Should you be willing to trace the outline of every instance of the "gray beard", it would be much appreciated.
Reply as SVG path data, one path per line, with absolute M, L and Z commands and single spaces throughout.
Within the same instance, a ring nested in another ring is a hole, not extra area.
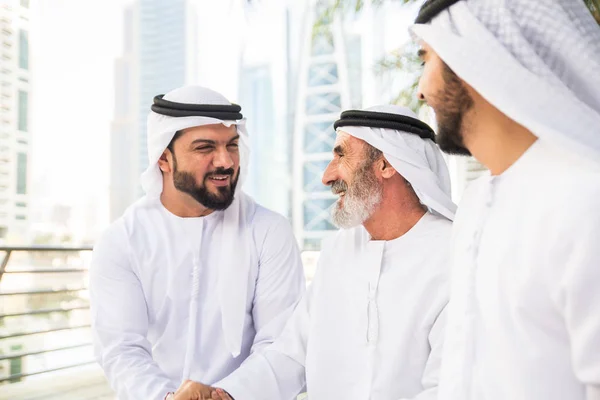
M 348 229 L 360 225 L 371 216 L 375 208 L 381 200 L 381 195 L 376 195 L 363 201 L 346 195 L 344 197 L 343 205 L 340 205 L 340 200 L 337 201 L 332 211 L 332 221 L 335 226 L 342 229 Z
M 334 204 L 331 213 L 331 219 L 333 224 L 342 229 L 349 229 L 364 223 L 373 213 L 376 207 L 380 204 L 382 197 L 382 190 L 381 186 L 377 180 L 370 164 L 361 168 L 356 172 L 355 179 L 351 186 L 348 187 L 345 195 Z

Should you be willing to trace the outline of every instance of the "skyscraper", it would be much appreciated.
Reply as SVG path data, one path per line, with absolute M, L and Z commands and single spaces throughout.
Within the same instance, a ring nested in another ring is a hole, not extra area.
M 0 240 L 22 242 L 25 238 L 29 222 L 30 179 L 31 121 L 30 109 L 31 101 L 31 71 L 29 45 L 29 0 L 0 0 L 0 77 Z
M 197 77 L 196 64 L 196 23 L 195 2 L 191 0 L 138 0 L 126 9 L 125 20 L 124 55 L 117 60 L 115 67 L 115 117 L 112 124 L 111 141 L 111 174 L 110 217 L 112 221 L 121 215 L 127 206 L 143 194 L 139 182 L 139 176 L 148 166 L 146 131 L 146 120 L 154 96 L 168 91 L 188 83 L 194 83 Z
M 138 101 L 139 69 L 137 65 L 137 44 L 139 40 L 136 36 L 137 28 L 136 18 L 138 5 L 134 4 L 125 10 L 124 21 L 124 51 L 122 56 L 115 61 L 115 89 L 114 118 L 111 126 L 110 149 L 110 189 L 109 204 L 110 220 L 116 219 L 138 195 L 138 158 L 139 136 L 136 115 Z
M 322 173 L 329 162 L 336 134 L 332 126 L 333 122 L 339 118 L 340 112 L 350 106 L 350 87 L 348 78 L 345 45 L 342 27 L 338 19 L 324 21 L 318 32 L 313 32 L 312 25 L 330 2 L 319 0 L 310 4 L 310 11 L 306 20 L 303 49 L 300 65 L 294 136 L 293 183 L 293 222 L 295 233 L 303 249 L 308 250 L 319 249 L 321 241 L 327 232 L 336 229 L 329 220 L 329 208 L 336 200 L 330 189 L 321 183 Z
M 257 2 L 240 4 L 244 7 L 245 23 L 240 66 L 239 97 L 247 123 L 251 145 L 250 173 L 243 189 L 262 205 L 289 217 L 291 216 L 292 174 L 293 113 L 295 100 L 294 91 L 298 70 L 297 65 L 300 54 L 301 36 L 297 33 L 303 29 L 303 16 L 306 10 L 306 2 L 279 0 L 264 0 Z

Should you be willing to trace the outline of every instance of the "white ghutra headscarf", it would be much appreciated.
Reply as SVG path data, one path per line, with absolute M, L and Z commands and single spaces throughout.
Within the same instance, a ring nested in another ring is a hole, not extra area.
M 428 23 L 414 25 L 410 28 L 413 35 L 428 44 L 453 71 L 500 111 L 532 132 L 542 140 L 549 140 L 596 161 L 600 161 L 600 28 L 585 6 L 583 0 L 461 0 L 442 11 Z M 439 0 L 432 0 L 428 3 L 443 2 Z
M 337 128 L 337 131 L 342 131 L 364 141 L 383 152 L 386 159 L 398 173 L 410 183 L 422 203 L 432 212 L 453 221 L 456 207 L 451 198 L 451 185 L 448 169 L 444 159 L 437 145 L 430 139 L 425 139 L 415 134 L 387 128 L 376 128 L 361 126 L 342 126 Z M 382 105 L 365 109 L 365 111 L 393 114 L 418 119 L 414 112 L 407 108 L 394 105 Z

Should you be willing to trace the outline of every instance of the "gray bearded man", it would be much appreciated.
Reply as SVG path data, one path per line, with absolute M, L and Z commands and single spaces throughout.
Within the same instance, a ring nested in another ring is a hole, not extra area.
M 149 166 L 142 176 L 142 185 L 146 195 L 127 209 L 123 216 L 113 223 L 99 240 L 94 249 L 90 280 L 93 337 L 97 358 L 119 400 L 209 398 L 218 382 L 240 367 L 249 354 L 270 343 L 280 332 L 304 290 L 304 280 L 298 249 L 289 224 L 284 218 L 258 205 L 238 188 L 247 174 L 248 156 L 247 135 L 240 107 L 232 104 L 220 94 L 202 87 L 186 86 L 156 97 L 148 118 L 148 146 Z
M 441 153 L 435 144 L 433 131 L 408 109 L 396 106 L 380 106 L 365 110 L 346 110 L 334 125 L 338 130 L 332 159 L 323 175 L 323 180 L 339 198 L 332 210 L 332 219 L 342 229 L 324 242 L 314 281 L 280 336 L 273 345 L 253 354 L 239 370 L 220 383 L 237 400 L 291 400 L 305 387 L 311 400 L 398 400 L 402 399 L 435 400 L 444 326 L 444 310 L 448 300 L 449 250 L 450 230 L 455 208 L 450 198 L 449 174 Z
M 453 274 L 439 400 L 600 400 L 600 171 L 600 28 L 580 0 L 429 0 L 423 5 L 412 31 L 422 46 L 420 54 L 425 64 L 418 94 L 437 112 L 439 146 L 450 153 L 471 154 L 488 168 L 492 174 L 476 181 L 465 191 L 453 229 Z

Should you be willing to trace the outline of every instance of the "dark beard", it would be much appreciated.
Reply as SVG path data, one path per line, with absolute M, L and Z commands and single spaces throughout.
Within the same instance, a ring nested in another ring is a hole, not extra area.
M 445 85 L 443 89 L 436 95 L 436 102 L 438 105 L 436 112 L 436 118 L 438 126 L 437 143 L 441 150 L 449 154 L 471 156 L 470 152 L 466 147 L 464 143 L 464 116 L 473 106 L 473 100 L 467 91 L 463 83 L 457 75 L 443 62 L 443 68 L 442 75 Z
M 193 175 L 186 171 L 179 171 L 174 153 L 173 154 L 173 182 L 176 189 L 180 191 L 188 194 L 193 197 L 196 201 L 205 207 L 212 210 L 222 210 L 226 209 L 232 204 L 234 197 L 235 189 L 238 181 L 240 169 L 239 168 L 235 177 L 233 168 L 227 169 L 219 168 L 205 175 L 202 185 L 198 185 Z M 209 191 L 205 183 L 207 179 L 215 175 L 227 175 L 231 176 L 231 185 L 217 188 L 219 194 L 214 194 Z

